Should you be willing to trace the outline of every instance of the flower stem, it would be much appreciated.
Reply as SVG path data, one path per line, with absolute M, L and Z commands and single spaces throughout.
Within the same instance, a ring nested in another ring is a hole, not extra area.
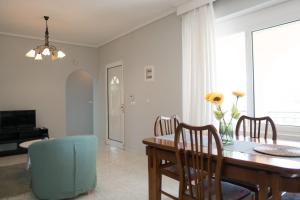
M 225 127 L 227 127 L 226 120 L 225 122 L 224 115 L 224 111 L 223 113 L 222 109 L 220 105 L 218 105 L 218 109 L 221 111 L 222 115 L 222 119 L 225 125 Z
M 225 132 L 227 132 L 230 124 L 232 123 L 233 117 L 231 114 L 231 118 L 227 126 L 225 122 Z M 239 98 L 238 96 L 235 103 L 236 108 L 238 103 Z
M 225 126 L 225 131 L 224 129 L 225 134 L 227 134 L 229 127 L 232 122 L 233 118 L 232 114 L 231 117 L 231 118 L 228 124 L 226 122 L 224 118 L 224 114 L 222 118 Z M 235 103 L 236 108 L 238 103 L 239 98 L 238 96 Z M 219 108 L 222 113 L 223 113 L 220 105 Z

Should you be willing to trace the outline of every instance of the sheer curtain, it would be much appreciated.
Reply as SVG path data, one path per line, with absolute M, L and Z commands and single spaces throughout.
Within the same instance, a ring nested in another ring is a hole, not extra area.
M 187 13 L 182 16 L 182 37 L 183 59 L 183 75 L 182 79 L 183 83 L 182 85 L 183 93 L 183 121 L 195 125 L 205 125 L 213 122 L 212 117 L 212 106 L 204 100 L 207 93 L 212 92 L 215 87 L 214 85 L 215 67 L 215 43 L 214 12 L 212 2 Z

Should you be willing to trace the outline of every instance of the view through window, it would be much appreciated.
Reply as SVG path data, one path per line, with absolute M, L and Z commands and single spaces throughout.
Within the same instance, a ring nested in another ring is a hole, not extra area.
M 295 126 L 300 126 L 300 36 L 300 21 L 294 22 L 274 27 L 253 32 L 253 53 L 254 75 L 255 114 L 257 116 L 264 116 L 268 115 L 273 118 L 276 124 Z

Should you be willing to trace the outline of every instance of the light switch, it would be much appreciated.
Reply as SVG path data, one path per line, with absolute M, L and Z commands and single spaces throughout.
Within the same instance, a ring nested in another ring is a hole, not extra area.
M 129 96 L 130 100 L 130 104 L 132 105 L 136 104 L 135 98 L 134 95 L 131 95 Z

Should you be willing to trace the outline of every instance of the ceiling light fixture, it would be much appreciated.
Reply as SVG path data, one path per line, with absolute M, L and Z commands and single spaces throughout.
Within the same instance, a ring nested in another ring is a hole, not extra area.
M 26 53 L 26 57 L 34 58 L 36 60 L 41 60 L 43 59 L 42 55 L 45 56 L 50 56 L 51 54 L 51 59 L 54 60 L 61 59 L 65 57 L 65 53 L 58 49 L 54 46 L 53 45 L 49 45 L 49 37 L 48 26 L 47 22 L 49 19 L 49 17 L 48 16 L 44 16 L 44 18 L 46 22 L 45 41 L 45 43 L 46 44 L 37 46 L 35 49 L 32 49 Z

